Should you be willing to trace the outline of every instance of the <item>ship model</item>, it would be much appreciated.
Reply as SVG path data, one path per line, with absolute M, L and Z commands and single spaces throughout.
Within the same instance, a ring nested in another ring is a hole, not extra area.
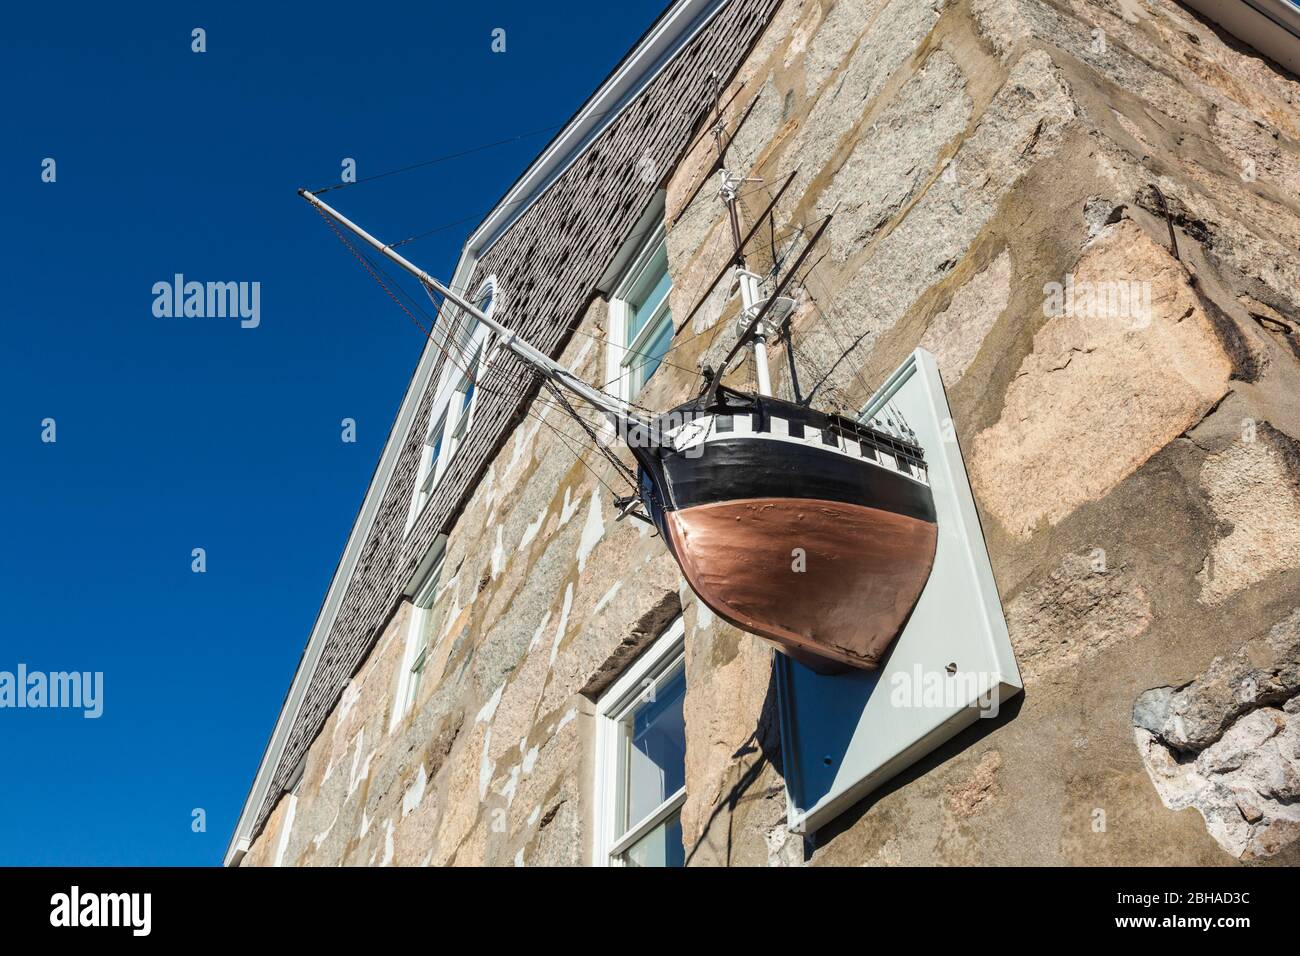
M 918 600 L 933 565 L 937 535 L 934 505 L 920 447 L 870 427 L 767 395 L 719 388 L 712 398 L 684 405 L 665 416 L 669 421 L 689 420 L 661 443 L 632 448 L 639 465 L 638 498 L 667 545 L 694 593 L 718 615 L 744 630 L 770 640 L 790 656 L 820 672 L 877 666 Z
M 706 369 L 704 386 L 695 398 L 661 415 L 647 416 L 584 380 L 306 190 L 298 192 L 320 212 L 414 276 L 429 290 L 488 327 L 495 337 L 493 352 L 507 350 L 536 370 L 552 389 L 564 389 L 607 417 L 636 460 L 635 493 L 617 501 L 621 517 L 632 514 L 655 526 L 695 595 L 721 618 L 774 644 L 782 652 L 822 674 L 877 667 L 906 622 L 929 579 L 937 543 L 936 515 L 922 447 L 904 430 L 883 428 L 772 395 L 766 342 L 788 324 L 793 301 L 780 293 L 828 224 L 827 218 L 770 296 L 760 297 L 760 277 L 747 269 L 736 204 L 737 179 L 723 167 L 720 147 L 721 196 L 730 214 L 741 297 L 740 334 L 718 369 Z M 756 372 L 754 392 L 740 391 L 721 382 L 729 364 L 747 348 Z

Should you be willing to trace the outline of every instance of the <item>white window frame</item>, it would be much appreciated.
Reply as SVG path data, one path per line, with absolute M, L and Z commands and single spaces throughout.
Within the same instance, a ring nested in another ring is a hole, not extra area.
M 684 664 L 684 619 L 679 615 L 669 626 L 600 697 L 596 704 L 596 715 L 593 864 L 597 866 L 624 866 L 621 855 L 683 805 L 686 799 L 687 789 L 684 785 L 644 818 L 630 826 L 620 838 L 615 831 L 619 817 L 618 806 L 625 796 L 622 783 L 624 777 L 620 725 L 629 712 L 642 701 L 655 680 L 675 669 L 678 663 Z
M 490 344 L 488 327 L 470 318 L 458 316 L 455 320 L 459 325 L 448 338 L 458 343 L 453 354 L 475 357 L 469 369 L 462 367 L 462 360 L 445 362 L 434 396 L 430 425 L 423 444 L 405 530 L 408 534 L 429 502 L 472 426 L 481 393 L 481 386 Z M 474 297 L 475 304 L 489 298 L 486 314 L 491 315 L 497 310 L 497 277 L 491 276 L 480 285 Z M 469 408 L 463 408 L 463 396 L 471 381 L 476 384 Z M 442 443 L 437 455 L 433 455 L 432 438 L 442 428 Z
M 392 712 L 389 727 L 390 733 L 397 728 L 411 711 L 416 701 L 421 678 L 413 678 L 418 663 L 421 677 L 433 648 L 421 640 L 427 620 L 438 594 L 445 553 L 444 545 L 438 543 L 439 552 L 431 567 L 414 592 L 412 609 L 406 630 L 402 655 L 399 662 L 394 689 Z
M 666 313 L 671 324 L 671 286 L 656 314 L 646 321 L 632 342 L 626 342 L 629 310 L 628 297 L 630 292 L 661 246 L 666 243 L 666 230 L 661 216 L 659 222 L 639 247 L 614 288 L 609 305 L 609 328 L 606 370 L 607 391 L 624 402 L 633 401 L 640 389 L 633 389 L 633 373 L 638 362 L 644 362 L 643 349 L 659 329 Z

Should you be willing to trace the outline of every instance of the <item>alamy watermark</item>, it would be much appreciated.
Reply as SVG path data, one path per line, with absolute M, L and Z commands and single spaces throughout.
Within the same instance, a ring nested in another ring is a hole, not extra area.
M 890 704 L 897 708 L 934 708 L 951 709 L 970 706 L 978 706 L 980 718 L 993 718 L 998 715 L 1000 703 L 998 675 L 974 671 L 959 671 L 951 664 L 943 671 L 925 671 L 918 662 L 911 670 L 894 672 L 890 678 Z
M 1152 289 L 1149 281 L 1078 281 L 1072 273 L 1065 275 L 1065 282 L 1047 282 L 1044 287 L 1043 315 L 1048 318 L 1066 316 L 1077 318 L 1098 319 L 1127 322 L 1134 329 L 1146 328 L 1150 324 L 1152 315 Z
M 153 315 L 159 318 L 187 317 L 204 318 L 239 318 L 241 328 L 257 328 L 260 324 L 260 281 L 203 282 L 187 280 L 178 272 L 170 282 L 165 280 L 154 283 L 152 290 L 154 296 Z
M 83 892 L 74 884 L 67 893 L 55 893 L 50 899 L 51 910 L 49 920 L 52 927 L 63 928 L 90 927 L 94 928 L 109 927 L 129 928 L 134 936 L 148 936 L 151 931 L 151 892 L 115 893 Z
M 704 439 L 709 432 L 712 421 L 711 416 L 699 416 L 691 412 L 672 411 L 643 423 L 621 419 L 617 426 L 617 435 L 629 448 L 650 448 L 669 447 L 674 449 L 686 458 L 698 458 L 704 454 Z
M 82 709 L 84 718 L 97 720 L 103 713 L 103 672 L 53 672 L 29 671 L 24 663 L 19 663 L 15 671 L 0 671 L 0 708 L 45 708 Z

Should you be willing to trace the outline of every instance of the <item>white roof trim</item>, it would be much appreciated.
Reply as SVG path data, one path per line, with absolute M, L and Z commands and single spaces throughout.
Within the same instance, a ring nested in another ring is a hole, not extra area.
M 704 28 L 729 0 L 680 0 L 673 8 L 666 12 L 529 168 L 470 237 L 466 246 L 480 256 L 505 232 L 627 107 L 687 43 Z

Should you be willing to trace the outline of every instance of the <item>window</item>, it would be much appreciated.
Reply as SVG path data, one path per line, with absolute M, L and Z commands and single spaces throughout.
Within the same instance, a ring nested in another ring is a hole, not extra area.
M 406 530 L 410 531 L 441 480 L 472 425 L 479 391 L 478 386 L 484 370 L 488 329 L 472 319 L 455 333 L 455 361 L 446 362 L 441 386 L 435 391 L 433 424 L 428 433 L 419 464 L 417 486 L 408 515 Z M 491 278 L 484 283 L 475 299 L 476 307 L 489 315 L 495 307 L 495 279 Z
M 622 675 L 597 703 L 596 864 L 615 866 L 683 866 L 685 859 L 679 812 L 686 798 L 684 701 L 686 685 L 684 663 L 684 625 L 680 618 Z
M 415 591 L 411 618 L 408 623 L 405 643 L 398 670 L 390 728 L 395 729 L 415 705 L 434 640 L 437 617 L 432 609 L 436 599 L 442 571 L 442 555 L 439 553 L 430 570 Z
M 442 455 L 446 428 L 446 413 L 444 412 L 435 426 L 431 429 L 422 452 L 420 469 L 421 479 L 412 516 L 412 520 L 423 508 L 432 495 L 433 490 L 441 476 L 446 458 Z
M 611 298 L 609 379 L 617 395 L 627 401 L 632 400 L 661 365 L 670 347 L 674 332 L 669 296 L 672 283 L 669 275 L 665 234 L 661 223 L 633 257 L 630 265 L 617 285 Z
M 475 409 L 476 387 L 480 372 L 482 349 L 481 345 L 473 352 L 469 361 L 465 366 L 465 372 L 458 383 L 453 399 L 453 404 L 455 423 L 446 457 L 450 459 L 461 444 L 472 422 L 473 413 Z

